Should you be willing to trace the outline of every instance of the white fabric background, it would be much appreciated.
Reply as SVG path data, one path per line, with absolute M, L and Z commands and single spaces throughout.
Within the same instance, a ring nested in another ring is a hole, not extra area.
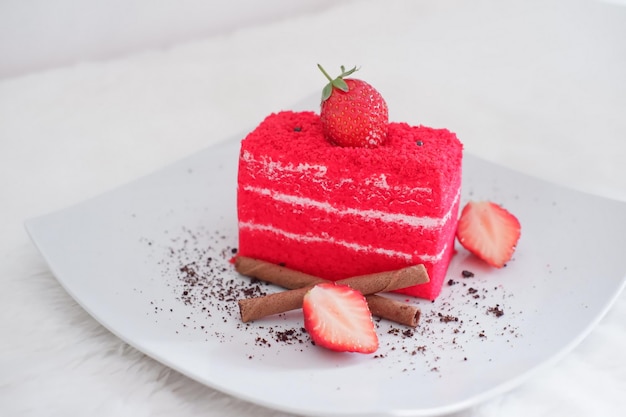
M 0 240 L 0 330 L 0 415 L 182 416 L 280 416 L 284 414 L 245 403 L 195 383 L 127 346 L 92 319 L 62 290 L 27 237 L 22 224 L 26 218 L 56 210 L 122 184 L 257 124 L 264 116 L 319 91 L 325 81 L 314 65 L 319 62 L 329 70 L 342 64 L 362 66 L 358 75 L 377 87 L 388 101 L 391 119 L 456 130 L 469 152 L 553 182 L 626 202 L 626 6 L 589 0 L 507 1 L 488 0 L 394 1 L 307 2 L 298 8 L 287 8 L 288 1 L 274 1 L 263 11 L 253 2 L 224 2 L 215 10 L 190 1 L 185 15 L 168 2 L 125 8 L 112 1 L 113 12 L 98 2 L 91 10 L 67 0 L 59 0 L 57 10 L 47 2 L 3 2 L 0 8 L 0 49 L 7 60 L 0 60 Z M 457 416 L 619 416 L 626 407 L 626 297 L 624 293 L 591 335 L 567 356 L 520 387 Z M 47 16 L 57 19 L 55 24 L 35 25 Z

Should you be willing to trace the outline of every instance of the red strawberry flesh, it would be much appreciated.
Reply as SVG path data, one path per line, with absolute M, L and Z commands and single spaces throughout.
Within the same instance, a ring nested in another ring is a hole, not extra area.
M 316 345 L 336 351 L 348 352 L 371 353 L 378 349 L 378 340 L 371 314 L 364 296 L 359 292 L 345 285 L 337 285 L 333 283 L 323 283 L 315 286 L 307 292 L 303 300 L 304 326 Z
M 475 255 L 494 267 L 501 268 L 510 260 L 516 248 L 521 232 L 521 227 L 517 218 L 504 208 L 490 201 L 475 202 L 471 200 L 463 209 L 457 227 L 457 238 L 462 246 Z

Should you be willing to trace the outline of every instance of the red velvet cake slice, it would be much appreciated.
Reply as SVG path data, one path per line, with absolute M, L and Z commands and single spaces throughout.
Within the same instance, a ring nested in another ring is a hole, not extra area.
M 462 145 L 452 132 L 420 126 L 413 127 L 403 123 L 389 123 L 387 141 L 377 148 L 343 147 L 332 144 L 323 134 L 320 116 L 312 112 L 283 112 L 269 116 L 242 141 L 239 162 L 238 187 L 239 254 L 268 261 L 323 278 L 334 280 L 424 263 L 429 273 L 430 283 L 404 289 L 402 293 L 433 300 L 439 295 L 449 262 L 453 254 L 460 198 Z

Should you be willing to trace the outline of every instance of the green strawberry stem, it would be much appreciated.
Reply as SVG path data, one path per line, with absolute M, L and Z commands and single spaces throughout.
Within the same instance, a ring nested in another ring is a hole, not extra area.
M 342 79 L 352 74 L 358 70 L 356 66 L 346 72 L 345 67 L 343 64 L 340 68 L 342 72 L 337 78 L 333 79 L 324 69 L 320 64 L 316 64 L 320 70 L 329 81 L 329 83 L 323 88 L 322 97 L 322 101 L 326 100 L 330 97 L 332 93 L 333 87 L 338 89 L 344 92 L 348 92 L 349 88 L 347 83 Z

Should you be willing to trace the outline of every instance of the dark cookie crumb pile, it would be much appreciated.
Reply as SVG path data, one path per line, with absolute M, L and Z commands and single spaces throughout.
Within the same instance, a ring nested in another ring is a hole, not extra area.
M 233 232 L 212 231 L 201 229 L 183 228 L 178 231 L 166 233 L 159 239 L 142 239 L 153 254 L 151 258 L 157 263 L 162 275 L 154 278 L 171 289 L 175 299 L 150 300 L 150 313 L 158 320 L 180 320 L 180 326 L 176 333 L 202 332 L 206 340 L 216 340 L 222 343 L 243 343 L 251 348 L 246 357 L 251 360 L 263 355 L 259 350 L 285 348 L 303 351 L 314 346 L 297 315 L 282 314 L 269 320 L 247 323 L 241 322 L 237 300 L 261 296 L 280 290 L 276 286 L 238 275 L 230 262 L 237 252 Z M 447 281 L 449 289 L 433 302 L 419 301 L 409 298 L 405 301 L 419 303 L 422 313 L 419 325 L 415 329 L 375 318 L 381 345 L 372 359 L 383 359 L 393 367 L 400 362 L 404 371 L 416 371 L 443 372 L 442 358 L 456 363 L 471 362 L 472 358 L 466 351 L 465 346 L 478 340 L 484 343 L 505 343 L 511 345 L 520 335 L 514 319 L 522 312 L 513 312 L 507 309 L 507 301 L 511 296 L 501 287 L 482 280 L 471 271 L 458 271 L 460 280 L 452 278 Z M 500 322 L 506 316 L 511 322 Z
M 381 350 L 375 358 L 390 358 L 389 354 L 382 353 L 383 349 L 396 353 L 402 352 L 409 356 L 397 358 L 406 366 L 405 371 L 421 369 L 426 365 L 431 372 L 443 372 L 442 357 L 454 363 L 469 362 L 473 359 L 468 355 L 466 347 L 479 341 L 483 343 L 498 343 L 513 347 L 516 340 L 521 337 L 516 321 L 521 312 L 509 312 L 510 322 L 502 322 L 506 310 L 505 303 L 512 297 L 503 287 L 490 285 L 487 279 L 483 281 L 471 271 L 464 270 L 460 272 L 461 281 L 452 278 L 447 281 L 450 290 L 443 292 L 440 298 L 431 303 L 421 303 L 422 315 L 418 327 L 410 332 L 403 332 L 382 321 L 377 322 L 380 329 L 387 325 L 391 327 L 386 334 L 396 337 L 381 344 Z
M 183 228 L 179 231 L 166 233 L 167 238 L 157 245 L 154 239 L 143 239 L 150 249 L 162 252 L 154 254 L 161 271 L 160 281 L 171 289 L 178 303 L 163 299 L 150 301 L 152 313 L 169 313 L 166 319 L 181 318 L 180 311 L 184 310 L 183 320 L 177 334 L 186 331 L 199 331 L 204 333 L 207 339 L 228 342 L 243 335 L 249 340 L 248 344 L 256 346 L 269 347 L 276 343 L 287 345 L 304 345 L 310 342 L 305 329 L 298 326 L 291 328 L 264 326 L 241 322 L 238 305 L 240 299 L 264 296 L 272 292 L 278 291 L 278 288 L 257 279 L 240 276 L 231 264 L 231 260 L 237 253 L 237 249 L 229 239 L 230 233 L 200 229 Z M 229 331 L 223 331 L 225 325 Z

